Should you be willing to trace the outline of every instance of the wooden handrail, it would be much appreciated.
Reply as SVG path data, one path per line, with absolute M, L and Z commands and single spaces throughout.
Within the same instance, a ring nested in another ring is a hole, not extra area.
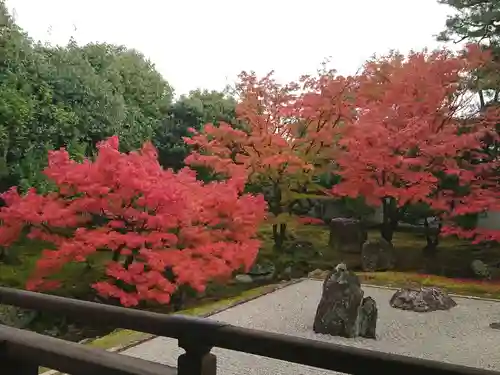
M 177 369 L 144 360 L 109 352 L 75 343 L 69 342 L 32 332 L 0 325 L 0 373 L 7 375 L 38 375 L 39 365 L 74 375 L 177 375 Z M 22 364 L 23 372 L 16 372 L 15 364 Z

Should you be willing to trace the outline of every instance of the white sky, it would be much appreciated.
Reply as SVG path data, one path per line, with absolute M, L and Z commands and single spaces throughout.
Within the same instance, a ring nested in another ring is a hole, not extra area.
M 52 43 L 65 44 L 72 35 L 79 43 L 102 42 L 121 44 L 138 49 L 153 61 L 178 94 L 197 88 L 220 89 L 232 81 L 241 70 L 254 70 L 262 74 L 274 69 L 280 79 L 290 80 L 314 71 L 326 57 L 331 57 L 332 65 L 345 74 L 354 73 L 364 61 L 374 53 L 386 53 L 390 48 L 405 51 L 439 46 L 433 36 L 443 29 L 449 8 L 438 4 L 436 0 L 251 0 L 140 0 L 7 0 L 7 4 L 21 26 L 32 38 Z

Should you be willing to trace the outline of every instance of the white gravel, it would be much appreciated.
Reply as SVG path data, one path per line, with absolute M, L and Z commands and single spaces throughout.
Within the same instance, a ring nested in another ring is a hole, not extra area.
M 385 352 L 394 353 L 470 366 L 486 368 L 500 371 L 500 330 L 490 329 L 489 323 L 500 320 L 500 302 L 459 298 L 454 298 L 458 305 L 450 310 L 427 313 L 414 313 L 391 308 L 388 303 L 393 291 L 379 288 L 364 287 L 365 296 L 372 296 L 377 302 L 379 310 L 379 317 L 377 329 L 378 340 L 361 339 L 346 339 L 313 333 L 312 326 L 317 304 L 321 296 L 321 281 L 305 280 L 212 316 L 213 319 L 244 327 L 258 329 Z M 310 375 L 335 374 L 333 372 L 223 349 L 215 348 L 212 352 L 218 356 L 218 375 Z M 175 366 L 178 357 L 183 351 L 178 348 L 176 340 L 160 337 L 126 350 L 123 354 Z

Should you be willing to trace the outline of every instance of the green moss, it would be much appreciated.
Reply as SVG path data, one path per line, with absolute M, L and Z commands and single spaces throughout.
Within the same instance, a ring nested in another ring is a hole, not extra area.
M 149 338 L 154 337 L 150 334 L 129 330 L 123 329 L 119 329 L 105 336 L 98 338 L 87 343 L 87 345 L 98 348 L 105 349 L 109 349 L 116 348 L 129 345 L 136 342 L 140 342 Z
M 89 262 L 72 262 L 65 265 L 62 269 L 54 278 L 62 281 L 60 288 L 54 291 L 55 294 L 65 296 L 76 298 L 87 296 L 91 293 L 91 289 L 90 285 L 102 277 L 105 262 L 110 259 L 110 253 L 98 252 L 87 260 Z M 51 248 L 49 244 L 38 241 L 23 240 L 8 249 L 9 253 L 18 260 L 17 264 L 12 264 L 0 263 L 0 285 L 14 288 L 23 289 L 27 281 L 34 270 L 37 262 L 43 250 Z
M 25 283 L 33 269 L 38 258 L 45 245 L 43 243 L 28 241 L 23 242 L 15 245 L 8 250 L 12 257 L 17 258 L 19 264 L 10 264 L 0 263 L 0 285 L 15 288 L 24 288 Z

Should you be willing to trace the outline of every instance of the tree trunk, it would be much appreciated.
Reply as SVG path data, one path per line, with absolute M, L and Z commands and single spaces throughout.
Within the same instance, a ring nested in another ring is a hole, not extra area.
M 483 109 L 485 107 L 485 103 L 484 96 L 482 90 L 481 90 L 478 92 L 480 104 L 480 108 Z
M 1 262 L 7 265 L 19 265 L 22 263 L 19 257 L 16 253 L 11 250 L 11 251 L 8 250 L 3 247 L 1 247 L 0 252 L 0 262 Z
M 121 252 L 121 248 L 116 249 L 118 250 L 113 251 L 112 256 L 112 261 L 117 262 L 120 260 Z
M 424 220 L 424 226 L 426 238 L 426 245 L 423 249 L 423 255 L 426 257 L 433 257 L 437 255 L 439 242 L 439 237 L 442 225 L 441 220 L 436 229 L 432 229 L 429 224 L 427 216 Z
M 176 292 L 174 292 L 171 296 L 171 305 L 174 312 L 180 311 L 184 308 L 186 300 L 186 293 L 185 288 L 181 285 Z
M 383 198 L 382 202 L 383 214 L 383 221 L 380 230 L 381 237 L 387 241 L 387 242 L 392 243 L 394 233 L 397 227 L 398 222 L 396 202 L 395 203 L 394 199 L 389 197 L 390 198 Z
M 170 304 L 174 312 L 179 311 L 183 309 L 185 305 L 187 295 L 185 286 L 180 285 L 176 291 L 171 295 L 171 299 Z M 176 282 L 177 278 L 173 271 L 172 267 L 167 267 L 164 272 L 164 276 L 169 282 L 174 283 Z
M 287 224 L 285 223 L 280 223 L 278 227 L 278 224 L 273 224 L 273 234 L 274 246 L 276 250 L 281 250 L 283 249 L 283 245 L 286 238 L 286 234 Z
M 121 257 L 121 253 L 122 251 L 125 247 L 125 245 L 120 245 L 116 250 L 112 251 L 112 261 L 118 262 L 119 261 Z
M 123 266 L 127 271 L 129 267 L 133 262 L 135 257 L 133 253 L 129 255 L 128 255 L 125 260 Z
M 278 183 L 274 183 L 271 195 L 267 199 L 269 207 L 269 211 L 279 220 L 278 217 L 284 212 L 284 208 L 282 202 L 282 192 L 280 187 Z M 274 248 L 277 250 L 282 250 L 283 246 L 286 236 L 286 225 L 287 224 L 283 223 L 278 224 L 273 224 L 273 234 Z

